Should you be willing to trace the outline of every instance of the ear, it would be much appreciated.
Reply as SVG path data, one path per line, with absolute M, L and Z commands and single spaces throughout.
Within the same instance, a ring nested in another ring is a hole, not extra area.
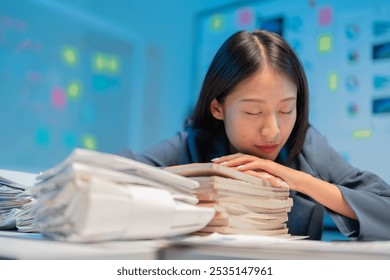
M 216 99 L 214 98 L 210 104 L 210 111 L 214 118 L 216 118 L 218 120 L 224 120 L 224 113 L 222 104 Z

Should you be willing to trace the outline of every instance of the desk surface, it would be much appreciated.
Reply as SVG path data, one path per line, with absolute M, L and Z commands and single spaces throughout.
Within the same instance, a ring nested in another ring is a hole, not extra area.
M 390 260 L 390 241 L 382 242 L 329 242 L 302 240 L 285 240 L 255 236 L 233 235 L 213 235 L 202 237 L 177 238 L 173 240 L 125 241 L 117 241 L 94 243 L 77 243 L 53 241 L 45 239 L 40 234 L 27 234 L 10 231 L 0 231 L 0 259 L 20 259 L 28 260 L 59 259 L 63 260 L 74 259 L 94 259 L 149 260 L 158 259 L 177 260 L 181 259 L 186 260 L 191 259 L 195 260 L 208 259 L 292 259 L 312 259 L 316 260 L 325 259 L 331 260 L 336 259 L 383 259 Z
M 160 240 L 134 241 L 118 241 L 95 243 L 75 243 L 54 241 L 45 239 L 39 234 L 28 234 L 9 231 L 0 231 L 0 259 L 16 259 L 33 260 L 58 259 L 62 260 L 79 259 L 86 259 L 90 260 L 97 259 L 129 259 L 146 260 L 157 259 L 158 250 L 166 244 L 166 241 Z
M 188 238 L 176 243 L 182 245 L 182 248 L 177 246 L 167 251 L 166 259 L 175 256 L 182 259 L 187 259 L 195 256 L 195 258 L 240 259 L 285 259 L 289 260 L 294 259 L 315 259 L 313 260 L 326 259 L 330 260 L 337 259 L 360 259 L 364 260 L 373 259 L 383 259 L 390 260 L 390 241 L 363 242 L 349 241 L 337 241 L 329 242 L 300 239 L 281 239 L 264 236 L 232 235 L 222 235 L 215 234 L 207 236 L 195 236 Z
M 234 259 L 257 260 L 261 259 L 268 260 L 390 260 L 390 250 L 387 248 L 387 252 L 381 251 L 365 250 L 362 248 L 361 250 L 353 249 L 349 246 L 340 242 L 336 245 L 331 243 L 329 247 L 318 250 L 313 246 L 306 248 L 297 245 L 291 246 L 255 246 L 252 248 L 240 248 L 217 246 L 188 246 L 184 245 L 180 246 L 176 245 L 162 250 L 160 257 L 163 259 L 170 259 L 193 260 L 207 259 L 230 260 Z

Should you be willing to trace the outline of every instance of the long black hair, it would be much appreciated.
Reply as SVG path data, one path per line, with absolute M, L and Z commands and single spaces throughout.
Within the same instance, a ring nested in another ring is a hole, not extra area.
M 215 119 L 210 112 L 210 103 L 216 98 L 221 104 L 238 84 L 263 68 L 267 65 L 270 66 L 279 73 L 290 79 L 297 86 L 297 117 L 296 122 L 287 143 L 290 148 L 289 155 L 289 159 L 294 158 L 302 149 L 306 132 L 309 125 L 308 116 L 308 88 L 306 76 L 300 61 L 294 52 L 285 40 L 278 34 L 262 30 L 256 30 L 252 32 L 244 31 L 239 31 L 228 38 L 222 45 L 217 52 L 210 65 L 205 77 L 196 106 L 190 119 L 191 125 L 195 128 L 199 128 L 211 133 L 224 129 L 223 121 Z

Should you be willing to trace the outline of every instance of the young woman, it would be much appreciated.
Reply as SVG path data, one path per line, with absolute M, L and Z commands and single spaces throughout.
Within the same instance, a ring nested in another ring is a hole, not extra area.
M 312 239 L 321 239 L 324 206 L 337 226 L 343 234 L 353 239 L 364 240 L 390 240 L 390 186 L 374 174 L 354 168 L 342 159 L 328 144 L 325 137 L 308 124 L 308 88 L 305 74 L 300 61 L 284 39 L 276 34 L 260 30 L 252 32 L 242 31 L 233 34 L 218 50 L 207 72 L 196 107 L 185 131 L 179 133 L 174 137 L 161 143 L 145 153 L 138 155 L 127 152 L 128 156 L 155 166 L 169 166 L 188 163 L 213 161 L 271 181 L 277 186 L 290 188 L 294 204 L 288 220 L 289 232 L 294 235 L 308 235 Z

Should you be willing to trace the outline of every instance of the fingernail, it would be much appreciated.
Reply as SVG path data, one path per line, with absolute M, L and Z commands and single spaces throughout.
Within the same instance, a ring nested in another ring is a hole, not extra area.
M 279 180 L 281 179 L 276 179 L 276 182 L 282 187 L 284 187 L 283 181 Z
M 240 169 L 245 165 L 240 165 L 236 167 L 238 168 L 236 169 Z
M 263 174 L 263 176 L 267 179 L 269 179 L 273 177 L 272 175 L 267 174 Z
M 218 157 L 216 158 L 211 159 L 211 161 L 216 161 L 220 159 Z
M 229 162 L 226 161 L 221 163 L 219 164 L 221 165 L 225 165 Z

